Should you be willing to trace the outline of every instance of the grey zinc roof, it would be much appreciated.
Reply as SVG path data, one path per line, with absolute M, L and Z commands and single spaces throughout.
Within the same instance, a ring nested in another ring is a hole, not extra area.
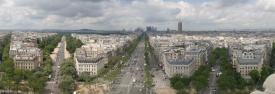
M 239 64 L 257 64 L 261 62 L 261 58 L 262 54 L 260 50 L 255 50 L 254 53 L 255 57 L 252 59 L 247 59 L 240 57 L 238 58 Z
M 104 58 L 102 57 L 95 58 L 83 56 L 77 56 L 77 61 L 78 59 L 79 63 L 98 63 L 98 61 L 99 61 Z
M 169 64 L 176 65 L 190 65 L 188 64 L 192 63 L 193 59 L 175 59 L 177 60 L 172 60 L 168 61 Z
M 239 58 L 238 60 L 240 65 L 241 64 L 257 64 L 261 62 L 261 57 L 259 56 L 257 56 L 253 59 L 247 59 Z

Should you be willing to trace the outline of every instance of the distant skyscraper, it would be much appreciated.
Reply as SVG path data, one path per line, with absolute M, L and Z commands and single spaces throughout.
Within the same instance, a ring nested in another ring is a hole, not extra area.
M 153 32 L 157 31 L 157 28 L 153 26 L 147 26 L 146 29 L 147 32 Z
M 170 32 L 170 30 L 171 29 L 167 28 L 167 32 Z
M 144 29 L 139 27 L 134 30 L 136 32 L 144 32 Z
M 182 21 L 178 22 L 178 32 L 182 32 L 182 22 L 180 22 Z

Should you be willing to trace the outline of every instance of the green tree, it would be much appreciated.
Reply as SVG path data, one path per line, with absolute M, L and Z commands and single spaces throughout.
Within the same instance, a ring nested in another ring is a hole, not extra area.
M 186 77 L 181 77 L 180 75 L 176 75 L 170 78 L 170 83 L 173 88 L 177 90 L 184 89 L 188 87 L 190 83 L 190 79 Z
M 88 72 L 84 72 L 80 74 L 78 78 L 79 81 L 89 82 L 92 78 Z
M 78 48 L 82 46 L 83 44 L 81 40 L 71 37 L 73 36 L 67 35 L 66 37 L 66 41 L 67 45 L 66 48 L 71 54 L 75 52 L 76 48 Z
M 64 63 L 62 63 L 60 70 L 60 74 L 63 75 L 70 75 L 75 78 L 76 76 L 76 71 L 74 63 L 72 59 L 67 59 L 67 61 L 66 59 Z
M 207 87 L 208 83 L 208 79 L 209 77 L 210 71 L 209 67 L 205 66 L 201 66 L 194 74 L 192 77 L 192 83 L 198 91 L 199 90 L 200 90 L 206 87 Z
M 211 66 L 213 66 L 216 62 L 216 57 L 214 53 L 213 51 L 212 54 L 210 54 L 208 58 L 210 59 L 208 61 Z
M 272 48 L 270 60 L 270 66 L 273 68 L 275 68 L 275 43 L 271 44 L 273 45 Z
M 249 74 L 252 79 L 255 85 L 260 79 L 260 74 L 258 70 L 252 70 Z
M 65 75 L 61 77 L 61 82 L 59 83 L 59 87 L 63 94 L 72 94 L 73 90 L 74 90 L 74 86 L 75 86 L 74 80 L 72 76 Z
M 228 52 L 226 48 L 216 48 L 214 51 L 214 53 L 218 62 L 220 63 L 221 69 L 220 67 L 222 74 L 218 79 L 217 83 L 219 88 L 219 90 L 224 91 L 230 90 L 233 91 L 236 89 L 243 89 L 247 86 L 247 82 L 242 78 L 240 74 L 235 71 L 232 66 L 233 65 L 228 62 Z
M 59 84 L 59 88 L 62 92 L 64 94 L 71 94 L 73 92 L 75 84 L 74 82 L 74 78 L 76 78 L 76 71 L 74 65 L 74 63 L 72 59 L 68 59 L 63 63 L 62 64 L 60 70 L 61 80 Z
M 183 88 L 184 87 L 185 87 L 184 83 L 180 81 L 178 81 L 173 85 L 173 89 L 174 88 L 177 90 L 179 90 Z
M 41 78 L 36 77 L 38 76 L 32 75 L 28 80 L 29 86 L 33 92 L 40 93 L 42 93 L 44 89 L 45 83 L 45 79 Z
M 267 77 L 273 73 L 273 71 L 271 67 L 266 67 L 265 65 L 262 69 L 261 74 L 260 72 L 261 78 L 261 82 L 263 83 Z

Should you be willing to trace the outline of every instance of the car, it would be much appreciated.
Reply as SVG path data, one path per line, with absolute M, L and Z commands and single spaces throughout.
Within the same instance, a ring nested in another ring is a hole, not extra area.
M 133 83 L 137 82 L 136 81 L 135 77 L 133 80 Z
M 222 73 L 223 72 L 218 72 L 216 75 L 216 77 L 219 77 Z
M 211 70 L 213 72 L 217 71 L 212 67 Z
M 213 69 L 210 71 L 214 72 L 217 70 Z
M 52 77 L 52 75 L 49 75 L 48 78 L 49 81 Z
M 60 65 L 56 66 L 59 68 L 60 68 Z
M 214 89 L 213 87 L 212 91 L 216 91 L 215 87 Z

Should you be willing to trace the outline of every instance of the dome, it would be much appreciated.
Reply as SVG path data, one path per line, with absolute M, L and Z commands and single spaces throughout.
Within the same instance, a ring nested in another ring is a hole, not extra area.
M 275 94 L 275 74 L 273 74 L 268 77 L 267 78 L 264 83 L 263 86 L 263 88 L 266 90 L 264 92 L 260 91 L 257 90 L 249 94 Z
M 264 92 L 259 91 L 255 91 L 249 94 L 269 94 Z
M 263 86 L 265 89 L 265 91 L 266 93 L 275 94 L 275 74 L 273 74 L 269 76 L 265 81 L 263 85 Z

